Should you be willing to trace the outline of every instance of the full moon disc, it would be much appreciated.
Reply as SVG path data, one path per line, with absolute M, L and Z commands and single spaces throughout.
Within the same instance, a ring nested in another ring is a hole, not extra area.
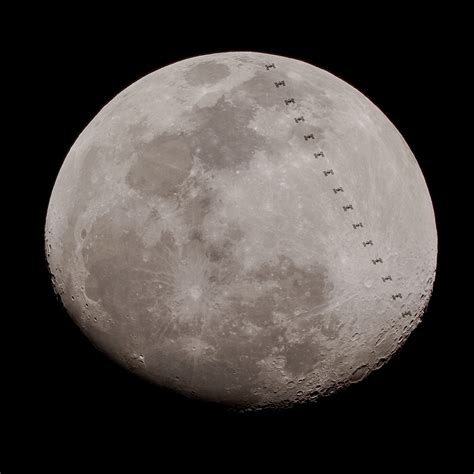
M 422 173 L 406 142 L 385 115 L 358 91 L 326 71 L 297 60 L 261 53 L 232 52 L 190 58 L 153 72 L 124 90 L 99 112 L 74 143 L 58 175 L 49 204 L 45 229 L 47 259 L 55 288 L 69 314 L 98 348 L 137 375 L 184 395 L 246 409 L 289 406 L 325 395 L 359 380 L 384 363 L 400 347 L 421 318 L 431 293 L 436 269 L 437 235 L 431 200 Z

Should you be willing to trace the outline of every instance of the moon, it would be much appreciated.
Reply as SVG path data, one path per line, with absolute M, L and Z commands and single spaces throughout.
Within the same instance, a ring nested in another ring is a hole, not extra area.
M 250 52 L 229 52 L 191 58 L 152 72 L 120 93 L 103 108 L 78 137 L 62 165 L 49 202 L 45 230 L 46 254 L 54 288 L 71 317 L 97 348 L 134 373 L 158 385 L 190 397 L 244 410 L 286 407 L 325 396 L 362 379 L 389 359 L 400 347 L 419 322 L 432 292 L 437 256 L 437 232 L 431 200 L 423 175 L 406 142 L 386 116 L 362 94 L 335 76 L 312 65 L 286 57 Z

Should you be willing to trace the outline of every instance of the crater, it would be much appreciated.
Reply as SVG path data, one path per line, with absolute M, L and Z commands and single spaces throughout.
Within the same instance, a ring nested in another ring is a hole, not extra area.
M 286 361 L 284 370 L 294 378 L 307 374 L 321 358 L 321 345 L 315 340 L 314 331 L 321 317 L 313 310 L 325 305 L 331 288 L 325 267 L 312 265 L 299 266 L 289 257 L 279 254 L 274 263 L 263 264 L 254 271 L 246 273 L 232 255 L 232 244 L 243 235 L 238 227 L 230 227 L 224 239 L 217 248 L 209 245 L 199 228 L 194 229 L 189 239 L 178 247 L 171 231 L 162 231 L 160 238 L 152 249 L 145 249 L 130 208 L 117 207 L 93 223 L 83 246 L 83 258 L 89 274 L 85 287 L 87 297 L 97 302 L 110 317 L 115 327 L 108 328 L 108 344 L 120 345 L 133 353 L 145 355 L 147 373 L 152 377 L 179 377 L 182 389 L 188 394 L 191 386 L 205 398 L 244 403 L 258 403 L 258 396 L 253 393 L 261 384 L 261 361 L 271 356 L 280 357 Z M 191 357 L 178 342 L 183 337 L 192 337 L 201 345 L 215 348 L 210 352 L 191 351 Z M 285 315 L 280 322 L 274 318 L 276 312 Z M 149 258 L 142 259 L 146 251 Z
M 259 371 L 254 366 L 258 366 L 258 362 L 270 356 L 281 357 L 286 361 L 285 370 L 293 376 L 298 377 L 307 374 L 321 358 L 321 344 L 315 340 L 315 334 L 319 334 L 318 327 L 322 324 L 320 314 L 316 312 L 315 308 L 321 309 L 327 303 L 332 286 L 328 281 L 327 270 L 323 267 L 312 265 L 303 268 L 295 264 L 291 258 L 279 254 L 276 264 L 262 264 L 258 269 L 243 276 L 243 286 L 235 285 L 235 289 L 229 297 L 230 305 L 228 318 L 224 319 L 223 331 L 226 333 L 220 345 L 226 357 L 237 361 L 244 360 L 250 366 L 246 368 L 247 375 L 253 374 L 253 378 L 247 380 L 249 384 L 257 383 Z M 249 325 L 254 329 L 248 332 Z M 334 333 L 339 328 L 333 327 Z
M 322 322 L 319 328 L 321 332 L 326 338 L 330 340 L 334 340 L 338 338 L 339 334 L 342 324 L 335 316 L 328 316 L 322 319 Z
M 284 367 L 285 371 L 292 375 L 294 378 L 307 374 L 322 357 L 320 346 L 310 337 L 304 337 L 300 342 L 294 343 L 287 346 L 285 348 L 281 353 L 285 358 L 286 362 Z
M 370 368 L 366 365 L 362 365 L 355 370 L 353 372 L 350 379 L 352 383 L 358 382 L 366 376 Z

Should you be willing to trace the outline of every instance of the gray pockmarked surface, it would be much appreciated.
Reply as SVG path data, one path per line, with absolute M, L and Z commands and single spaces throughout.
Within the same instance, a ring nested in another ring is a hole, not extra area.
M 423 176 L 405 141 L 382 112 L 354 88 L 321 69 L 296 60 L 263 54 L 234 52 L 192 58 L 155 71 L 124 90 L 100 111 L 74 143 L 61 169 L 50 199 L 45 232 L 47 257 L 54 285 L 70 315 L 95 345 L 130 370 L 158 384 L 187 395 L 248 409 L 290 405 L 326 394 L 363 378 L 392 355 L 418 323 L 431 294 L 436 265 L 437 235 L 431 201 Z

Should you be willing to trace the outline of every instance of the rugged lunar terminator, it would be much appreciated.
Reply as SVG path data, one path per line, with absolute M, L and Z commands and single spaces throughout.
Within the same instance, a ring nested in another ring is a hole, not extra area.
M 53 283 L 69 314 L 96 346 L 130 370 L 158 384 L 184 394 L 246 409 L 286 406 L 328 394 L 367 375 L 390 357 L 418 323 L 431 294 L 436 265 L 437 237 L 431 201 L 422 173 L 403 138 L 378 108 L 348 84 L 321 69 L 293 59 L 259 53 L 235 52 L 191 58 L 153 72 L 121 92 L 93 119 L 71 148 L 53 188 L 46 221 L 46 250 Z

